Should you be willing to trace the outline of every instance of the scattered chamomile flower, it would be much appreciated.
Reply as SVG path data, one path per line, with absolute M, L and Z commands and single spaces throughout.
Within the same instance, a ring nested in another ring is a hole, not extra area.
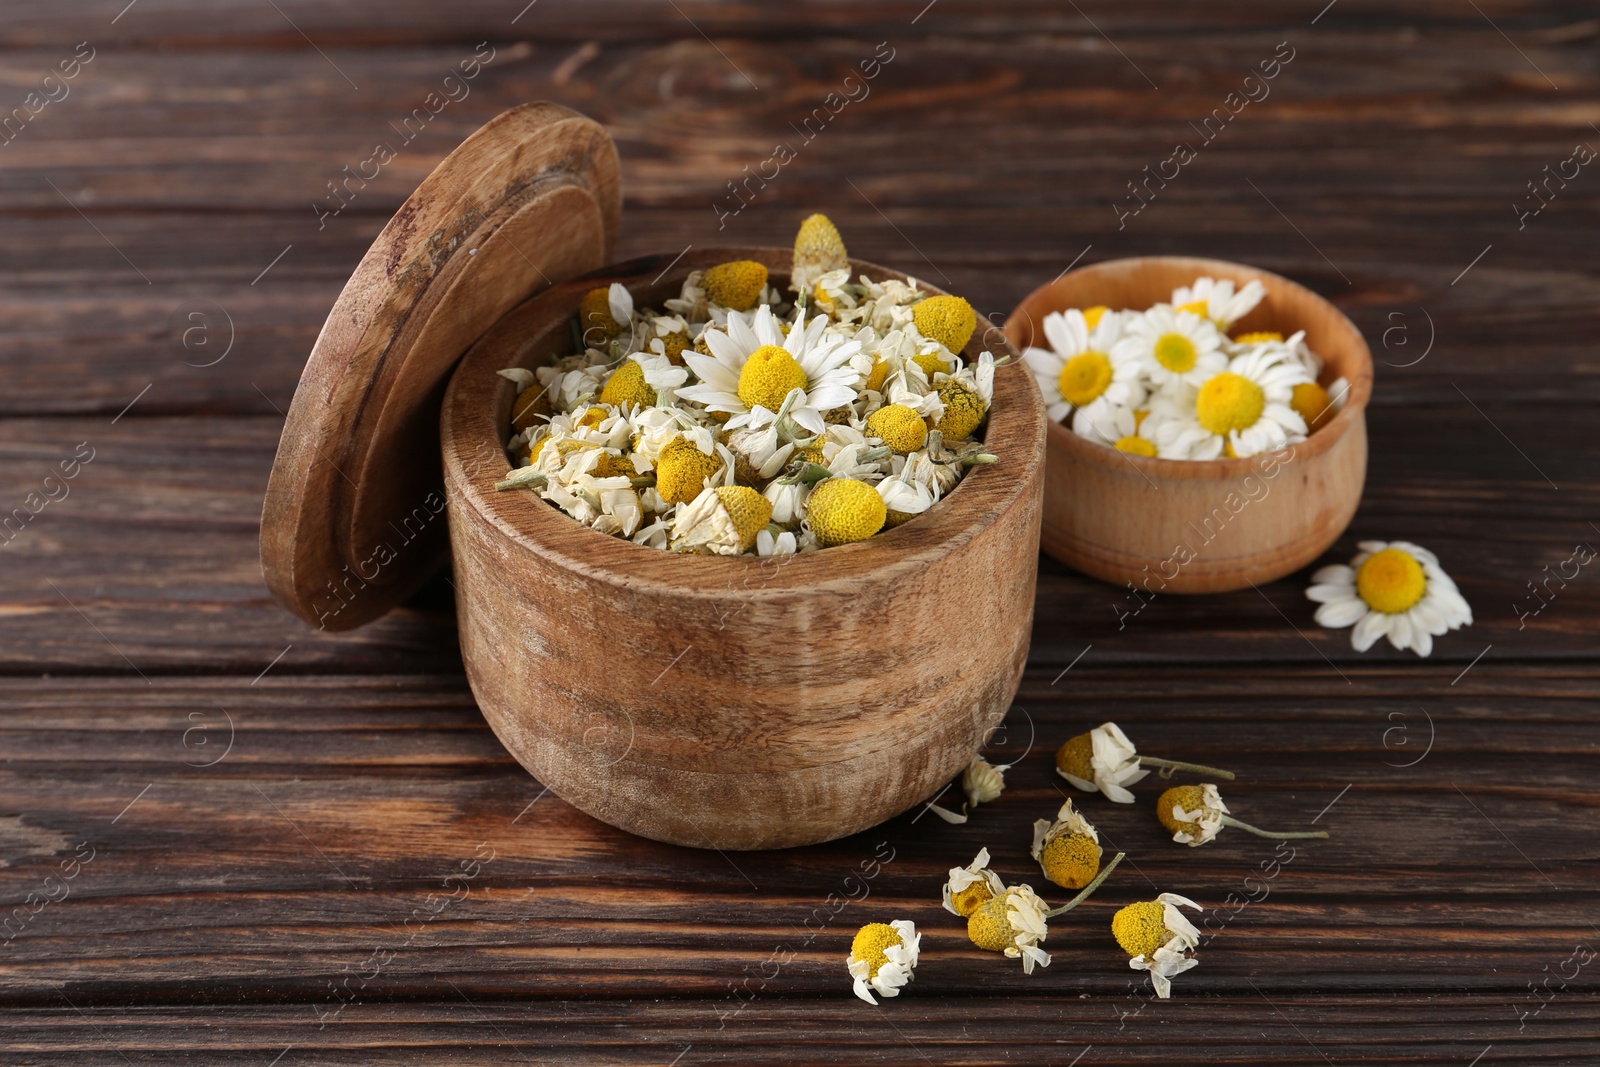
M 1179 906 L 1202 910 L 1194 901 L 1176 894 L 1162 893 L 1155 900 L 1138 902 L 1122 908 L 1112 917 L 1111 930 L 1118 944 L 1130 957 L 1130 967 L 1135 970 L 1148 971 L 1158 998 L 1168 999 L 1171 992 L 1170 978 L 1198 966 L 1198 961 L 1186 954 L 1199 943 L 1199 931 L 1180 910 Z
M 1083 889 L 1099 872 L 1102 853 L 1098 832 L 1092 824 L 1074 809 L 1071 799 L 1067 799 L 1060 808 L 1054 821 L 1040 819 L 1035 821 L 1031 853 L 1047 877 L 1056 885 L 1070 889 Z
M 960 825 L 967 822 L 969 809 L 997 800 L 1004 788 L 1004 773 L 1010 769 L 1010 765 L 994 766 L 979 754 L 972 760 L 962 774 L 961 787 L 967 801 L 961 813 L 952 812 L 936 804 L 929 803 L 927 808 L 947 823 Z
M 1089 897 L 1125 857 L 1120 852 L 1071 901 L 1052 910 L 1026 884 L 1006 887 L 981 903 L 968 917 L 968 935 L 973 944 L 988 951 L 1003 952 L 1008 958 L 1022 958 L 1024 973 L 1031 974 L 1035 966 L 1048 967 L 1051 961 L 1050 955 L 1038 947 L 1048 936 L 1048 920 L 1070 911 Z
M 912 979 L 919 955 L 920 935 L 909 920 L 897 920 L 890 923 L 872 923 L 860 928 L 854 937 L 847 961 L 847 970 L 852 979 L 855 994 L 869 1004 L 877 1004 L 873 991 L 884 997 L 895 997 Z
M 1172 292 L 1171 306 L 1179 310 L 1188 311 L 1208 318 L 1220 329 L 1225 331 L 1255 308 L 1265 296 L 1265 288 L 1259 280 L 1253 279 L 1237 291 L 1232 280 L 1200 277 L 1190 286 L 1179 287 Z
M 1144 401 L 1146 393 L 1140 364 L 1128 348 L 1113 356 L 1123 335 L 1124 315 L 1102 309 L 1091 329 L 1083 310 L 1071 309 L 1046 315 L 1041 326 L 1050 348 L 1028 347 L 1023 358 L 1033 372 L 1046 402 L 1047 415 L 1054 421 L 1064 422 L 1070 414 L 1074 432 L 1107 442 L 1098 427 L 1106 423 L 1111 408 L 1137 408 Z
M 1004 893 L 1005 887 L 999 876 L 988 868 L 990 853 L 983 847 L 968 867 L 950 868 L 943 890 L 943 905 L 946 910 L 961 918 L 967 918 L 992 897 Z
M 1091 792 L 1101 792 L 1117 803 L 1132 803 L 1135 797 L 1125 787 L 1143 779 L 1152 767 L 1160 770 L 1160 777 L 1167 778 L 1179 770 L 1232 780 L 1235 776 L 1232 772 L 1208 766 L 1162 758 L 1140 755 L 1132 742 L 1115 722 L 1105 722 L 1088 733 L 1073 736 L 1059 748 L 1055 756 L 1057 773 L 1077 788 Z
M 1353 625 L 1352 646 L 1359 653 L 1367 650 L 1384 635 L 1397 650 L 1410 649 L 1423 658 L 1431 655 L 1433 637 L 1473 623 L 1473 613 L 1452 579 L 1443 571 L 1435 554 L 1411 542 L 1363 541 L 1351 565 L 1328 565 L 1314 572 L 1306 597 L 1321 604 L 1314 617 L 1318 625 L 1332 630 Z
M 1241 829 L 1260 837 L 1277 840 L 1327 838 L 1326 831 L 1275 832 L 1265 831 L 1231 817 L 1216 786 L 1207 782 L 1198 786 L 1180 786 L 1167 789 L 1157 800 L 1157 812 L 1160 822 L 1172 834 L 1175 842 L 1197 847 L 1214 839 L 1223 827 L 1229 826 Z
M 1132 316 L 1125 324 L 1123 337 L 1117 344 L 1114 354 L 1118 360 L 1135 360 L 1153 387 L 1170 391 L 1185 385 L 1198 389 L 1209 378 L 1227 368 L 1227 356 L 1222 350 L 1223 336 L 1209 319 L 1165 305 L 1156 305 L 1141 315 Z

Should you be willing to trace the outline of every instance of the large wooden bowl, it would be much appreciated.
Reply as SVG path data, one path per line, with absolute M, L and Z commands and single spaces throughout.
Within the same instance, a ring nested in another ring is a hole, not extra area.
M 628 285 L 642 305 L 659 306 L 691 270 L 738 258 L 762 260 L 782 286 L 792 258 L 786 249 L 697 249 L 674 261 L 666 256 L 637 260 L 549 289 L 507 314 L 469 350 L 451 383 L 442 415 L 443 451 L 461 643 L 469 681 L 486 718 L 511 754 L 559 796 L 601 820 L 647 837 L 697 847 L 752 849 L 814 844 L 865 829 L 929 797 L 964 767 L 1011 703 L 1026 659 L 1034 597 L 1044 457 L 1044 416 L 1036 385 L 1017 360 L 999 369 L 985 439 L 1001 462 L 976 469 L 928 513 L 864 542 L 785 559 L 679 556 L 591 531 L 529 492 L 495 492 L 509 468 L 503 449 L 514 388 L 496 369 L 539 364 L 570 350 L 569 322 L 584 291 L 616 280 Z M 854 270 L 881 279 L 901 274 L 858 262 Z M 976 334 L 967 354 L 975 357 L 984 339 Z
M 1147 593 L 1203 593 L 1233 590 L 1282 577 L 1315 560 L 1341 535 L 1359 504 L 1366 470 L 1367 444 L 1364 414 L 1373 383 L 1371 353 L 1356 326 L 1328 301 L 1292 281 L 1265 271 L 1225 261 L 1180 257 L 1142 257 L 1103 262 L 1072 271 L 1030 294 L 1008 318 L 1004 332 L 1016 346 L 1045 345 L 1040 324 L 1049 312 L 1096 306 L 1139 309 L 1169 300 L 1173 289 L 1205 275 L 1241 284 L 1258 278 L 1267 290 L 1264 301 L 1233 330 L 1306 331 L 1308 345 L 1325 359 L 1322 384 L 1346 377 L 1351 388 L 1343 410 L 1306 440 L 1278 453 L 1242 459 L 1180 461 L 1130 455 L 1081 437 L 1053 420 L 1048 426 L 1045 500 L 1041 542 L 1045 552 L 1082 572 Z

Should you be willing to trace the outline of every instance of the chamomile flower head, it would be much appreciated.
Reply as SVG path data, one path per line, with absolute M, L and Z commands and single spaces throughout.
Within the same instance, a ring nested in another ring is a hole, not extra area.
M 1198 965 L 1198 961 L 1187 954 L 1199 944 L 1199 931 L 1179 908 L 1203 909 L 1193 901 L 1177 894 L 1163 893 L 1153 900 L 1136 902 L 1121 909 L 1113 916 L 1111 924 L 1112 933 L 1120 947 L 1129 954 L 1131 969 L 1150 972 L 1152 985 L 1160 999 L 1170 998 L 1172 977 Z
M 1004 893 L 1005 887 L 999 876 L 987 867 L 991 859 L 988 849 L 981 849 L 972 863 L 965 867 L 951 868 L 943 890 L 943 905 L 946 910 L 962 918 L 968 918 L 983 904 L 993 897 Z
M 768 277 L 767 268 L 761 263 L 748 260 L 721 263 L 705 270 L 700 283 L 710 303 L 734 311 L 742 312 L 751 310 L 760 298 Z
M 823 275 L 843 270 L 848 278 L 849 259 L 841 236 L 837 228 L 827 216 L 814 213 L 802 222 L 795 237 L 790 288 L 797 292 L 811 292 Z
M 926 297 L 912 307 L 912 319 L 918 331 L 924 337 L 937 342 L 952 354 L 960 354 L 976 329 L 977 316 L 970 304 L 961 297 L 948 295 Z
M 894 527 L 906 522 L 930 508 L 939 499 L 939 492 L 935 487 L 915 477 L 916 469 L 915 463 L 909 463 L 899 472 L 878 482 L 876 488 L 886 507 L 885 527 Z
M 835 546 L 867 539 L 881 530 L 887 518 L 887 505 L 872 485 L 852 477 L 831 477 L 818 482 L 806 499 L 806 525 L 824 546 Z
M 1118 343 L 1122 340 L 1125 315 L 1100 309 L 1092 329 L 1083 310 L 1071 309 L 1046 315 L 1041 327 L 1050 348 L 1027 348 L 1023 358 L 1033 372 L 1045 399 L 1047 413 L 1053 421 L 1064 422 L 1071 416 L 1074 431 L 1080 434 L 1106 420 L 1110 408 L 1139 406 L 1146 396 L 1140 364 L 1128 348 L 1118 352 Z
M 973 944 L 988 951 L 1001 952 L 1010 958 L 1021 958 L 1025 974 L 1031 974 L 1035 966 L 1046 967 L 1052 962 L 1050 955 L 1037 946 L 1046 939 L 1048 933 L 1046 905 L 1027 884 L 1007 887 L 978 906 L 968 917 L 968 935 Z
M 1101 792 L 1117 803 L 1132 803 L 1135 797 L 1126 787 L 1143 779 L 1149 772 L 1141 768 L 1136 748 L 1116 723 L 1108 721 L 1088 733 L 1075 736 L 1062 745 L 1056 754 L 1056 772 L 1077 788 L 1092 792 Z
M 700 496 L 709 479 L 714 478 L 726 469 L 725 461 L 714 451 L 703 450 L 690 436 L 677 436 L 663 448 L 655 464 L 657 491 L 668 504 L 687 503 Z
M 1004 773 L 1010 766 L 994 766 L 981 756 L 976 756 L 962 774 L 962 790 L 966 797 L 969 805 L 973 807 L 996 800 L 1004 790 Z
M 852 979 L 855 994 L 870 1004 L 878 1004 L 872 993 L 887 997 L 895 997 L 912 978 L 919 957 L 920 935 L 911 921 L 897 920 L 890 923 L 872 923 L 860 928 L 854 937 L 847 961 L 847 970 Z
M 1175 842 L 1197 847 L 1214 839 L 1224 825 L 1221 818 L 1229 812 L 1214 784 L 1176 786 L 1163 792 L 1157 802 L 1157 811 L 1160 822 L 1172 835 Z
M 869 436 L 877 438 L 897 454 L 906 455 L 922 448 L 927 438 L 928 428 L 923 416 L 908 406 L 897 404 L 887 404 L 874 411 L 866 420 L 866 432 Z
M 626 287 L 617 282 L 609 286 L 591 289 L 581 298 L 578 312 L 581 331 L 585 341 L 592 346 L 603 345 L 626 331 L 631 322 L 634 310 L 633 298 Z
M 1163 457 L 1183 459 L 1214 459 L 1224 455 L 1241 458 L 1278 450 L 1303 439 L 1308 431 L 1304 420 L 1291 406 L 1294 387 L 1308 381 L 1302 364 L 1289 358 L 1282 346 L 1259 346 L 1229 362 L 1226 368 L 1201 383 L 1191 404 L 1176 410 L 1166 408 L 1151 416 L 1158 420 L 1151 432 Z
M 1364 541 L 1350 565 L 1329 565 L 1315 572 L 1305 595 L 1320 604 L 1315 616 L 1318 625 L 1332 630 L 1353 625 L 1352 646 L 1357 652 L 1369 649 L 1380 637 L 1387 637 L 1395 649 L 1411 650 L 1423 658 L 1431 654 L 1433 638 L 1473 622 L 1472 610 L 1433 553 L 1411 542 Z
M 766 529 L 772 513 L 772 503 L 753 488 L 743 485 L 709 487 L 676 512 L 669 544 L 676 551 L 705 554 L 740 555 L 755 546 L 759 534 Z
M 1325 388 L 1314 379 L 1294 386 L 1289 405 L 1305 421 L 1309 433 L 1313 433 L 1325 426 L 1343 407 L 1349 393 L 1349 382 L 1342 376 Z
M 1088 885 L 1099 871 L 1102 853 L 1097 829 L 1075 809 L 1069 798 L 1062 804 L 1054 821 L 1041 819 L 1035 821 L 1031 853 L 1049 879 L 1056 885 L 1070 889 L 1081 889 Z
M 1222 350 L 1223 336 L 1209 319 L 1161 303 L 1142 313 L 1128 316 L 1123 326 L 1123 338 L 1115 345 L 1117 358 L 1137 361 L 1146 379 L 1155 389 L 1172 390 L 1184 385 L 1197 388 L 1213 375 L 1227 369 L 1227 356 Z
M 1220 329 L 1226 330 L 1256 307 L 1265 296 L 1265 289 L 1260 281 L 1253 279 L 1237 290 L 1232 280 L 1200 277 L 1190 286 L 1179 287 L 1172 292 L 1171 306 L 1206 317 Z
M 956 378 L 952 377 L 944 381 L 939 387 L 936 395 L 942 409 L 935 426 L 946 439 L 958 441 L 970 438 L 984 422 L 988 411 L 988 405 L 977 389 Z

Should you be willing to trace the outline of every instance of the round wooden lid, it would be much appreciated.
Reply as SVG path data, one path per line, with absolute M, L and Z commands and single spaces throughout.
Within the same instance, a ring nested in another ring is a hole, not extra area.
M 554 103 L 533 103 L 510 109 L 481 127 L 440 163 L 390 220 L 362 260 L 328 316 L 295 392 L 270 477 L 262 518 L 261 553 L 266 584 L 280 603 L 318 629 L 348 630 L 387 613 L 430 576 L 449 550 L 439 435 L 440 408 L 448 377 L 462 353 L 506 312 L 542 288 L 609 263 L 620 216 L 620 173 L 615 147 L 602 125 Z

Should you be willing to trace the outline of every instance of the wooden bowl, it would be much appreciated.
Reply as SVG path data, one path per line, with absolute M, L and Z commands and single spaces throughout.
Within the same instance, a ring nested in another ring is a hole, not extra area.
M 1015 360 L 998 370 L 985 440 L 1001 462 L 975 469 L 926 514 L 861 543 L 780 559 L 680 556 L 591 531 L 531 493 L 494 491 L 510 468 L 504 450 L 514 386 L 494 373 L 500 368 L 537 365 L 570 351 L 569 322 L 586 290 L 620 280 L 644 306 L 676 293 L 688 272 L 731 259 L 758 259 L 782 287 L 792 258 L 788 249 L 707 249 L 631 261 L 549 289 L 504 315 L 464 356 L 445 397 L 441 428 L 461 644 L 469 681 L 486 718 L 508 750 L 555 793 L 596 818 L 644 836 L 688 846 L 751 849 L 805 845 L 856 833 L 925 800 L 961 771 L 1010 706 L 1028 653 L 1035 585 L 1044 455 L 1044 412 L 1033 377 Z M 856 262 L 853 272 L 886 279 L 903 274 Z M 976 334 L 966 353 L 975 357 L 985 338 Z
M 1368 452 L 1364 414 L 1372 386 L 1372 363 L 1368 346 L 1353 323 L 1328 301 L 1292 281 L 1265 271 L 1225 261 L 1182 257 L 1140 257 L 1103 262 L 1072 271 L 1031 293 L 1008 318 L 1004 332 L 1018 348 L 1044 343 L 1039 327 L 1048 312 L 1096 306 L 1138 309 L 1169 300 L 1173 289 L 1205 275 L 1242 284 L 1259 279 L 1267 290 L 1263 302 L 1232 329 L 1238 331 L 1277 330 L 1287 335 L 1304 328 L 1309 346 L 1324 359 L 1323 385 L 1343 376 L 1351 385 L 1343 410 L 1303 442 L 1276 453 L 1241 459 L 1180 461 L 1130 455 L 1081 437 L 1053 420 L 1047 427 L 1046 488 L 1041 542 L 1045 552 L 1072 567 L 1118 585 L 1130 583 L 1144 593 L 1204 593 L 1234 590 L 1283 577 L 1313 561 L 1337 539 L 1353 517 L 1362 493 Z

